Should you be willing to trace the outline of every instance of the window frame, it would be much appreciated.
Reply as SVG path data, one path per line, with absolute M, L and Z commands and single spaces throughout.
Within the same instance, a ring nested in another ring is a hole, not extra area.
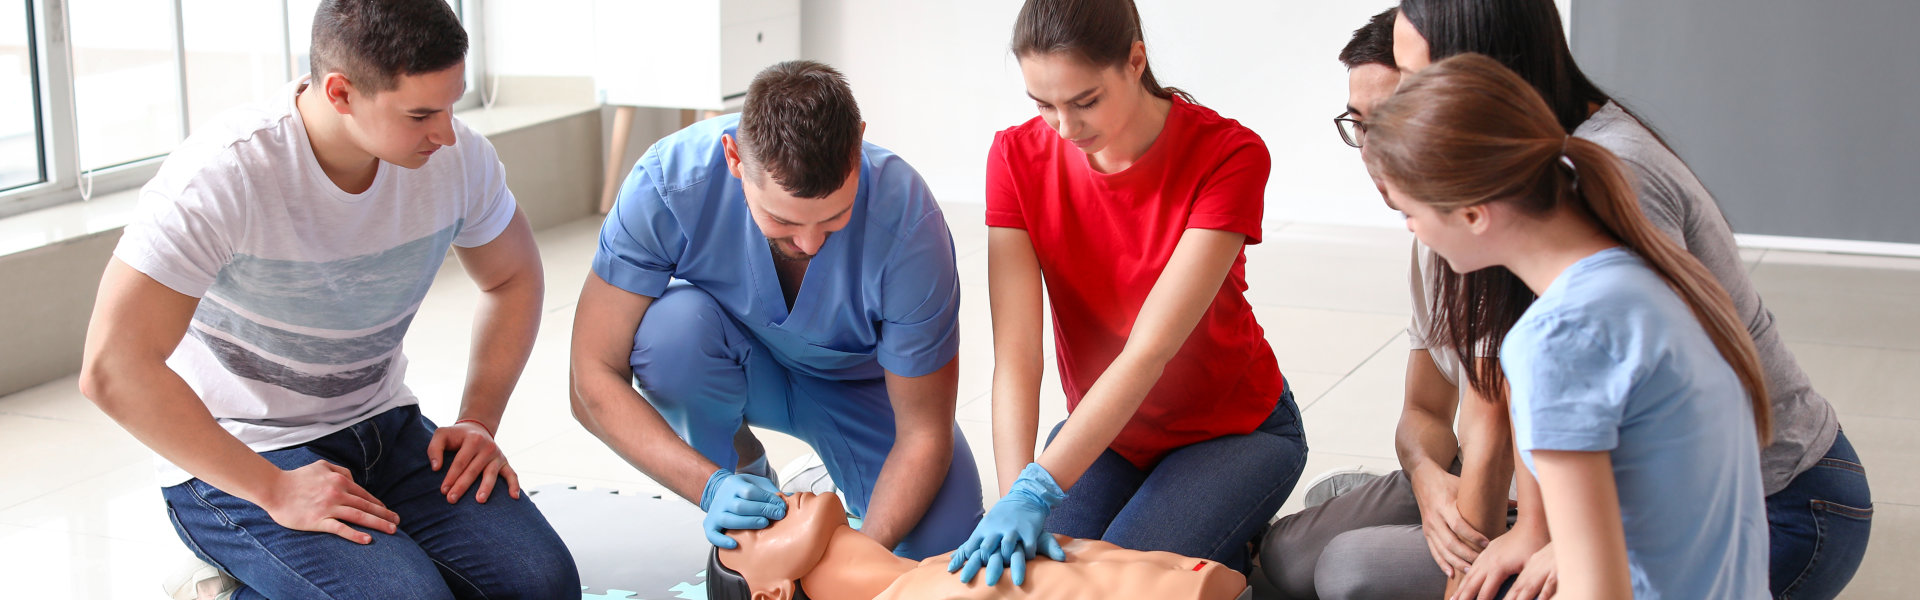
M 82 172 L 78 152 L 78 123 L 74 101 L 74 67 L 70 43 L 69 0 L 24 0 L 29 14 L 27 26 L 35 110 L 35 129 L 39 144 L 40 182 L 0 191 L 0 219 L 141 187 L 157 173 L 168 154 Z M 486 72 L 482 0 L 450 0 L 468 32 L 468 91 L 453 108 L 463 110 L 481 105 Z M 182 0 L 165 0 L 170 3 L 174 33 L 174 70 L 178 79 L 179 115 L 182 131 L 191 136 Z M 287 81 L 299 75 L 292 61 L 298 50 L 292 47 L 290 0 L 275 0 L 280 8 L 283 64 L 287 64 Z

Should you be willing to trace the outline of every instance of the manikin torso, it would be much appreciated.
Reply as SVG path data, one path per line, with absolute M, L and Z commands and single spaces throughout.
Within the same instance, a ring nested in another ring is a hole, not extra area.
M 990 588 L 980 576 L 971 584 L 961 584 L 958 575 L 946 571 L 950 555 L 940 555 L 917 563 L 897 556 L 847 525 L 843 506 L 836 495 L 803 493 L 787 496 L 788 516 L 764 530 L 728 532 L 741 545 L 735 550 L 719 550 L 720 563 L 740 573 L 752 589 L 755 600 L 787 600 L 795 597 L 795 589 L 804 589 L 808 597 L 819 600 L 920 599 L 1028 599 L 1042 600 L 1115 599 L 1226 600 L 1234 598 L 1247 587 L 1243 575 L 1218 563 L 1169 553 L 1127 550 L 1103 541 L 1059 538 L 1068 560 L 1062 562 L 1043 559 L 1027 562 L 1026 585 L 1015 587 L 1008 576 Z

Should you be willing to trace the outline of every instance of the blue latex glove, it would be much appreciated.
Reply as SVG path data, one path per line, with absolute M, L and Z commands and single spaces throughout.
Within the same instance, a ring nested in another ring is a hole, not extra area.
M 703 523 L 706 539 L 715 546 L 726 549 L 738 548 L 737 542 L 724 534 L 724 530 L 741 530 L 762 529 L 785 516 L 786 505 L 776 485 L 766 478 L 749 474 L 739 474 L 727 469 L 720 469 L 711 475 L 703 491 L 700 506 L 706 513 Z
M 1041 553 L 1057 561 L 1065 561 L 1064 553 L 1055 538 L 1044 531 L 1044 522 L 1051 511 L 1067 497 L 1048 472 L 1036 463 L 1030 463 L 1010 488 L 1010 492 L 996 503 L 977 526 L 967 541 L 953 553 L 949 566 L 949 573 L 959 570 L 962 583 L 968 583 L 984 568 L 987 586 L 997 585 L 1003 570 L 1010 572 L 1014 586 L 1025 585 L 1025 564 Z

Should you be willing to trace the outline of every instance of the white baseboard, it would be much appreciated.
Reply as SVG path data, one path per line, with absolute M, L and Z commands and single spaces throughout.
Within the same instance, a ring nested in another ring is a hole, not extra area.
M 1736 243 L 1744 248 L 1790 250 L 1797 251 L 1885 256 L 1911 258 L 1920 258 L 1920 244 L 1863 241 L 1747 234 L 1735 234 Z

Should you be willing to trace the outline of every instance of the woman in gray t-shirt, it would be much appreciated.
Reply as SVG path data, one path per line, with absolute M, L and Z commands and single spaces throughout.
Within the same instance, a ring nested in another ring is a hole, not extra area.
M 1394 54 L 1400 70 L 1407 74 L 1448 56 L 1471 52 L 1494 56 L 1540 91 L 1570 134 L 1593 141 L 1617 155 L 1630 168 L 1645 216 L 1703 263 L 1731 296 L 1756 345 L 1765 368 L 1773 418 L 1772 443 L 1763 449 L 1760 463 L 1770 529 L 1770 586 L 1775 597 L 1833 598 L 1855 573 L 1865 552 L 1872 510 L 1867 478 L 1830 405 L 1816 390 L 1780 338 L 1771 315 L 1748 277 L 1728 222 L 1714 199 L 1688 166 L 1645 124 L 1586 79 L 1570 55 L 1554 3 L 1543 0 L 1403 0 L 1394 36 Z M 1428 331 L 1418 332 L 1436 350 L 1487 357 L 1500 344 L 1453 343 L 1449 340 L 1486 340 L 1472 333 L 1505 329 L 1499 323 L 1516 315 L 1462 315 L 1455 319 L 1415 317 Z M 1432 302 L 1417 307 L 1427 311 L 1461 286 L 1441 261 L 1432 261 L 1428 272 L 1414 275 Z M 1473 373 L 1470 364 L 1462 377 L 1477 388 L 1499 380 L 1498 373 Z M 1472 288 L 1489 297 L 1507 293 L 1496 283 Z M 1512 286 L 1524 285 L 1507 273 Z

